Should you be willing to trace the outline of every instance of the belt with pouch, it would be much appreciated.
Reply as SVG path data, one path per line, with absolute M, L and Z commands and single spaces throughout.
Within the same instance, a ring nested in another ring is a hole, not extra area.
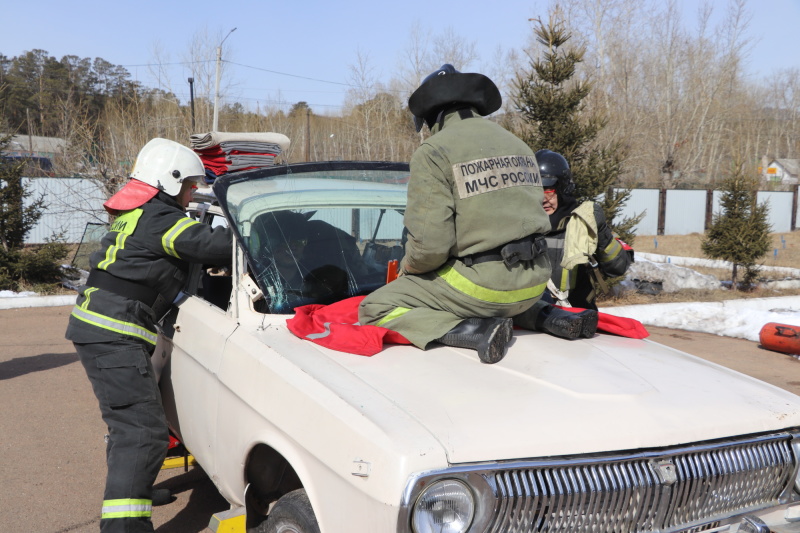
M 494 261 L 501 261 L 510 267 L 518 262 L 527 261 L 531 261 L 537 257 L 547 252 L 547 246 L 544 235 L 538 234 L 533 234 L 486 251 L 473 254 L 459 258 L 466 266 L 470 267 L 477 264 Z
M 152 288 L 140 283 L 123 279 L 113 275 L 103 270 L 92 269 L 87 280 L 86 285 L 111 292 L 118 295 L 129 299 L 138 301 L 151 308 L 159 321 L 170 310 L 171 302 L 167 301 L 159 292 Z

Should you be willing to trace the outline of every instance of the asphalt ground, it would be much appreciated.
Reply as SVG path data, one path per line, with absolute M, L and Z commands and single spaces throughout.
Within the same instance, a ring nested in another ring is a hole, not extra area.
M 71 306 L 0 310 L 0 452 L 0 531 L 51 533 L 97 532 L 106 470 L 104 437 L 105 431 L 91 387 L 71 343 L 63 338 Z M 800 395 L 800 360 L 761 348 L 754 342 L 706 334 L 649 327 L 652 340 L 730 367 Z M 229 507 L 200 467 L 190 467 L 188 473 L 182 468 L 161 471 L 156 486 L 171 489 L 177 497 L 176 502 L 153 509 L 153 521 L 159 533 L 189 533 L 205 531 L 213 513 L 225 510 Z

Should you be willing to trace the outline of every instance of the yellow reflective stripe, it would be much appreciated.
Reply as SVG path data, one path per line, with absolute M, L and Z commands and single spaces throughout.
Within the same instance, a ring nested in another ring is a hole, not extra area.
M 84 292 L 84 296 L 85 298 L 84 302 L 79 306 L 84 309 L 88 309 L 92 293 L 98 290 L 99 289 L 95 288 L 91 287 L 92 288 L 87 288 Z
M 117 235 L 114 245 L 109 246 L 109 247 L 106 251 L 106 255 L 104 260 L 98 264 L 97 268 L 103 270 L 107 269 L 116 259 L 117 253 L 119 250 L 124 248 L 124 243 L 127 238 L 127 234 L 119 232 Z
M 399 317 L 411 310 L 409 308 L 401 307 L 396 308 L 377 323 L 378 326 L 381 326 L 387 322 Z
M 561 268 L 561 280 L 558 289 L 561 291 L 567 291 L 570 287 L 570 271 L 566 269 Z
M 196 224 L 200 224 L 197 221 L 189 218 L 183 218 L 176 223 L 175 225 L 162 235 L 162 245 L 166 253 L 171 256 L 178 258 L 180 257 L 174 248 L 174 244 L 179 235 L 190 226 Z
M 546 282 L 532 287 L 508 291 L 503 291 L 486 288 L 476 284 L 458 272 L 451 265 L 446 265 L 437 272 L 438 277 L 439 276 L 456 290 L 483 301 L 494 303 L 514 303 L 529 299 L 536 298 L 542 294 L 546 287 Z
M 109 231 L 121 232 L 129 235 L 133 233 L 137 226 L 140 218 L 143 213 L 143 209 L 136 209 L 127 212 L 117 217 L 111 226 Z
M 101 519 L 130 518 L 152 518 L 152 511 L 128 511 L 126 512 L 114 512 L 102 513 Z
M 603 251 L 601 257 L 598 257 L 599 260 L 606 262 L 615 259 L 619 254 L 622 250 L 622 245 L 616 239 L 612 239 L 612 241 Z
M 157 341 L 157 334 L 135 324 L 114 319 L 77 306 L 75 306 L 71 314 L 75 318 L 100 328 L 135 337 L 142 339 L 151 344 L 155 345 Z
M 152 501 L 145 499 L 117 499 L 115 500 L 105 500 L 103 503 L 101 519 L 124 518 L 152 517 Z

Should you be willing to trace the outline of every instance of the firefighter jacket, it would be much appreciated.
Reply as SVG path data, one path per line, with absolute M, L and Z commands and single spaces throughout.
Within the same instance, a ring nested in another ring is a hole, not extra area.
M 540 176 L 534 154 L 524 142 L 492 121 L 481 118 L 472 110 L 465 109 L 448 113 L 443 122 L 435 125 L 430 136 L 413 154 L 410 164 L 411 176 L 408 189 L 408 203 L 404 218 L 408 239 L 402 267 L 405 272 L 419 274 L 435 271 L 451 259 L 491 250 L 515 240 L 535 234 L 545 234 L 550 228 L 548 216 L 543 209 L 531 209 L 530 205 L 541 206 L 543 198 Z
M 398 333 L 422 350 L 467 318 L 509 317 L 524 313 L 542 296 L 551 272 L 543 236 L 550 228 L 549 219 L 542 206 L 543 192 L 535 155 L 525 143 L 495 123 L 476 116 L 474 110 L 460 109 L 448 113 L 432 129 L 433 134 L 415 152 L 411 160 L 408 199 L 404 220 L 408 235 L 401 270 L 402 276 L 367 296 L 359 306 L 359 323 L 381 326 Z
M 131 287 L 143 287 L 142 292 L 156 291 L 160 301 L 173 302 L 186 281 L 190 263 L 199 263 L 217 266 L 230 265 L 232 253 L 232 234 L 229 228 L 221 227 L 213 228 L 188 217 L 174 198 L 161 192 L 139 208 L 121 213 L 112 224 L 109 232 L 101 239 L 100 248 L 90 256 L 90 281 L 80 289 L 76 304 L 71 314 L 66 338 L 79 343 L 105 342 L 120 339 L 137 339 L 154 346 L 157 339 L 156 324 L 159 318 L 151 307 L 131 295 Z M 112 281 L 111 287 L 99 288 L 90 285 L 94 271 L 102 271 L 103 279 Z M 114 292 L 113 285 L 116 279 L 128 290 Z
M 606 277 L 616 277 L 624 274 L 632 261 L 632 257 L 624 248 L 622 243 L 604 222 L 604 217 L 601 206 L 594 202 L 584 202 L 577 207 L 574 203 L 566 206 L 568 213 L 556 221 L 551 217 L 554 227 L 546 236 L 548 252 L 552 267 L 552 283 L 559 291 L 568 293 L 570 303 L 575 307 L 593 308 L 594 293 L 582 298 L 573 290 L 579 285 L 588 286 L 590 280 L 578 279 L 580 277 L 589 277 L 594 261 L 600 274 Z

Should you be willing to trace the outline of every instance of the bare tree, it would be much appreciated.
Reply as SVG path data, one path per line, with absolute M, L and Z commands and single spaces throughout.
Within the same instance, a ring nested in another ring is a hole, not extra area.
M 409 31 L 408 43 L 402 52 L 392 85 L 400 94 L 401 98 L 406 99 L 419 86 L 422 81 L 435 67 L 436 62 L 433 58 L 430 49 L 429 32 L 422 27 L 418 19 L 412 25 Z
M 368 54 L 359 49 L 356 54 L 356 63 L 349 66 L 350 74 L 349 79 L 350 87 L 347 92 L 346 101 L 346 108 L 350 109 L 356 131 L 353 138 L 361 159 L 371 160 L 375 155 L 374 143 L 377 136 L 373 133 L 382 126 L 377 122 L 380 116 L 379 110 L 371 103 L 380 87 L 374 67 L 371 63 Z
M 718 172 L 720 162 L 731 155 L 726 152 L 726 139 L 734 130 L 733 124 L 746 104 L 747 91 L 742 80 L 741 64 L 749 44 L 745 36 L 749 16 L 746 9 L 746 0 L 730 0 L 725 18 L 713 28 L 711 22 L 712 11 L 709 4 L 702 4 L 698 10 L 695 31 L 688 31 L 676 1 L 658 2 L 650 0 L 563 0 L 565 18 L 588 50 L 583 72 L 591 75 L 596 89 L 589 103 L 589 110 L 600 108 L 608 114 L 609 122 L 601 140 L 617 139 L 627 144 L 630 157 L 628 164 L 633 182 L 673 186 L 704 181 Z
M 435 36 L 433 42 L 432 56 L 434 61 L 440 65 L 446 63 L 452 64 L 458 71 L 465 71 L 474 63 L 479 59 L 475 41 L 468 40 L 462 36 L 458 35 L 452 27 L 446 27 L 441 34 Z

